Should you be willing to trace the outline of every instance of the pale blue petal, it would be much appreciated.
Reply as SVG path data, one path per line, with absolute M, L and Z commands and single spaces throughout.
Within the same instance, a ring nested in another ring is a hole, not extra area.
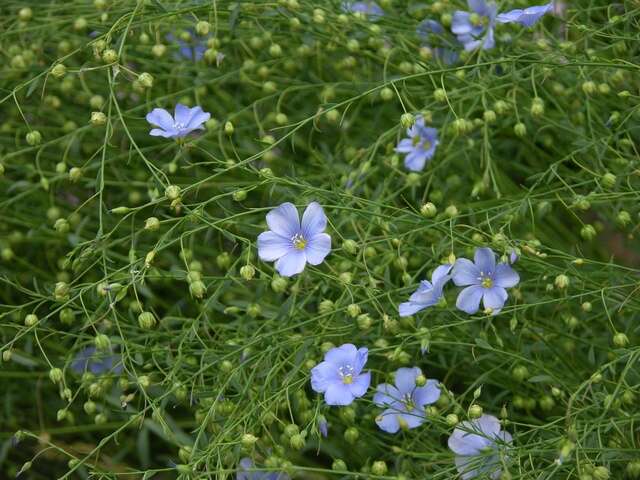
M 339 347 L 332 348 L 332 349 L 325 353 L 324 361 L 325 361 L 337 366 L 348 365 L 353 365 L 355 364 L 358 351 L 354 344 L 344 344 Z
M 404 302 L 399 305 L 399 315 L 402 317 L 407 317 L 413 315 L 418 312 L 433 305 L 421 303 L 416 303 L 411 301 L 409 302 Z
M 454 34 L 459 35 L 466 35 L 471 33 L 473 29 L 470 19 L 470 13 L 462 11 L 455 11 L 452 17 L 451 30 Z
M 403 419 L 406 423 L 409 429 L 412 429 L 417 427 L 424 423 L 425 419 L 425 412 L 415 409 L 410 412 L 404 413 L 399 413 L 399 417 Z
M 482 47 L 484 50 L 488 50 L 494 48 L 495 46 L 494 30 L 492 26 L 491 28 L 489 28 L 485 37 L 484 38 Z
M 178 103 L 175 108 L 174 116 L 175 118 L 175 122 L 181 124 L 186 127 L 191 119 L 191 110 L 188 106 Z
M 304 269 L 306 262 L 306 256 L 304 251 L 293 249 L 278 259 L 274 265 L 279 274 L 285 277 L 289 277 L 301 273 Z
M 471 10 L 478 14 L 482 16 L 489 16 L 490 10 L 490 5 L 484 0 L 468 0 L 468 5 Z
M 401 140 L 400 141 L 395 149 L 396 152 L 401 153 L 408 153 L 414 150 L 415 148 L 411 139 L 407 138 Z
M 320 233 L 310 238 L 304 250 L 308 261 L 311 265 L 319 265 L 331 251 L 331 237 L 325 233 Z
M 366 372 L 357 375 L 353 378 L 353 382 L 347 385 L 353 397 L 358 398 L 364 396 L 369 387 L 371 379 L 371 372 Z
M 302 231 L 305 238 L 309 239 L 322 232 L 326 229 L 327 219 L 322 207 L 316 202 L 311 202 L 304 211 L 301 224 Z
M 432 404 L 436 402 L 439 398 L 441 394 L 441 390 L 438 386 L 438 382 L 435 380 L 428 380 L 426 384 L 422 387 L 417 387 L 413 394 L 413 398 L 417 407 L 422 408 L 426 405 Z
M 492 415 L 484 414 L 478 419 L 473 421 L 473 424 L 472 428 L 480 432 L 486 436 L 490 438 L 494 438 L 500 433 L 501 427 L 499 419 Z
M 497 264 L 493 278 L 493 284 L 500 287 L 509 288 L 513 287 L 518 284 L 520 279 L 518 274 L 512 267 L 505 263 Z
M 376 392 L 373 398 L 373 403 L 380 407 L 393 406 L 397 405 L 399 409 L 402 396 L 401 394 L 394 385 L 383 383 L 385 384 L 379 384 L 376 388 Z
M 326 361 L 324 361 L 315 366 L 311 371 L 311 386 L 314 391 L 320 393 L 325 392 L 330 385 L 336 383 L 343 383 L 339 375 L 336 365 Z
M 474 262 L 478 270 L 485 275 L 489 275 L 493 273 L 495 269 L 495 255 L 493 251 L 489 248 L 484 247 L 482 248 L 476 248 L 474 256 Z
M 501 287 L 494 287 L 487 289 L 485 289 L 483 297 L 483 303 L 485 308 L 489 308 L 495 311 L 502 309 L 508 297 L 508 295 L 505 289 Z
M 260 233 L 257 240 L 258 254 L 261 260 L 266 261 L 274 261 L 280 258 L 290 251 L 295 250 L 290 240 L 271 231 Z
M 448 439 L 448 446 L 452 451 L 458 455 L 466 455 L 464 456 L 478 455 L 484 449 L 492 444 L 491 440 L 485 436 L 472 432 L 480 432 L 478 423 L 478 420 L 463 422 L 457 427 Z
M 172 117 L 168 111 L 164 109 L 159 108 L 155 108 L 146 115 L 146 119 L 150 124 L 155 125 L 165 130 L 172 130 L 174 125 L 174 121 Z
M 324 395 L 325 402 L 329 405 L 338 406 L 344 406 L 353 403 L 354 397 L 351 392 L 347 385 L 340 383 L 333 383 L 328 385 Z
M 357 374 L 360 374 L 366 363 L 368 358 L 368 348 L 362 347 L 357 350 L 357 352 L 355 356 L 355 360 L 354 369 Z
M 422 171 L 426 163 L 427 157 L 426 152 L 422 150 L 416 149 L 410 153 L 405 157 L 404 164 L 407 169 L 415 172 Z
M 396 433 L 400 430 L 400 426 L 398 420 L 398 415 L 397 411 L 390 409 L 385 410 L 375 419 L 376 423 L 380 429 L 388 433 Z
M 531 27 L 536 23 L 547 13 L 553 11 L 553 1 L 545 5 L 529 7 L 524 9 L 517 9 L 504 13 L 498 15 L 496 20 L 501 23 L 518 23 L 526 27 Z
M 473 314 L 477 312 L 479 308 L 480 301 L 483 295 L 485 289 L 483 287 L 476 285 L 468 286 L 460 292 L 457 298 L 456 305 L 457 308 L 469 314 Z
M 481 273 L 474 263 L 469 260 L 464 258 L 461 258 L 456 261 L 452 270 L 452 279 L 456 286 L 478 285 L 480 282 L 479 278 Z
M 432 274 L 431 279 L 434 285 L 436 284 L 440 284 L 449 280 L 450 278 L 448 275 L 454 265 L 448 264 L 444 264 L 436 268 Z
M 272 210 L 266 215 L 267 224 L 271 230 L 280 235 L 287 238 L 291 238 L 298 233 L 300 233 L 300 224 L 297 210 L 293 204 L 287 202 Z
M 411 394 L 416 387 L 415 381 L 417 376 L 421 375 L 421 370 L 417 366 L 412 368 L 400 368 L 396 371 L 395 376 L 395 380 L 394 382 L 398 390 L 403 396 L 407 394 Z
M 171 138 L 178 137 L 179 133 L 178 131 L 172 128 L 173 129 L 166 130 L 155 128 L 148 133 L 152 136 L 160 136 L 166 138 Z
M 188 124 L 187 123 L 187 128 L 195 129 L 197 128 L 201 128 L 203 123 L 207 122 L 211 117 L 210 113 L 203 111 L 201 107 L 198 106 L 193 108 L 191 112 L 191 118 Z

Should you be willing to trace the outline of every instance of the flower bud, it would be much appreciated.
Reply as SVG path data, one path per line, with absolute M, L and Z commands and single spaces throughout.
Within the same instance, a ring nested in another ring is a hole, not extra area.
M 246 265 L 240 268 L 240 274 L 242 278 L 248 281 L 254 278 L 255 274 L 255 268 L 251 265 Z
M 483 118 L 486 124 L 494 123 L 496 120 L 496 113 L 492 110 L 485 110 L 483 114 Z
M 194 281 L 196 282 L 192 282 L 189 286 L 189 289 L 191 296 L 199 300 L 203 298 L 203 297 L 206 292 L 206 288 L 205 284 L 201 281 Z
M 30 327 L 32 327 L 36 325 L 39 321 L 38 317 L 34 314 L 29 314 L 25 316 L 24 322 L 25 326 Z
M 152 328 L 157 324 L 156 319 L 152 312 L 144 311 L 138 315 L 138 323 L 141 328 L 147 330 Z
M 247 191 L 242 189 L 233 192 L 232 196 L 233 200 L 238 202 L 243 201 L 247 198 Z
M 258 439 L 257 437 L 249 433 L 244 433 L 241 438 L 241 442 L 242 446 L 246 449 L 250 449 L 254 446 Z
M 110 349 L 110 344 L 111 346 L 110 340 L 108 336 L 104 334 L 98 334 L 94 339 L 94 343 L 97 349 L 98 350 L 102 351 L 106 351 Z
M 205 21 L 198 21 L 195 29 L 197 34 L 201 36 L 205 36 L 209 34 L 210 28 L 211 26 L 209 22 Z
M 302 450 L 304 447 L 306 442 L 304 436 L 298 433 L 299 434 L 292 435 L 289 442 L 291 447 L 292 448 L 296 450 Z
M 409 113 L 404 113 L 401 117 L 400 122 L 403 128 L 409 128 L 414 125 L 415 121 L 415 117 L 413 114 Z
M 155 44 L 152 48 L 152 53 L 155 57 L 159 58 L 165 55 L 167 48 L 164 44 Z
M 537 97 L 533 99 L 530 111 L 531 111 L 531 115 L 535 117 L 539 117 L 543 115 L 544 113 L 544 104 L 543 100 Z
M 582 228 L 580 233 L 582 238 L 588 241 L 592 240 L 597 234 L 596 230 L 595 229 L 592 225 L 588 224 L 587 224 L 582 227 Z
M 359 432 L 357 428 L 354 427 L 350 427 L 345 430 L 344 435 L 345 440 L 350 444 L 355 444 L 357 441 L 359 437 Z
M 180 196 L 181 190 L 179 186 L 174 185 L 170 185 L 166 187 L 165 191 L 165 195 L 168 199 L 173 201 L 174 200 L 178 199 Z
M 234 131 L 234 126 L 232 122 L 231 121 L 227 121 L 224 126 L 224 132 L 229 136 L 233 135 Z
M 610 172 L 606 172 L 602 177 L 601 180 L 602 184 L 605 188 L 610 189 L 614 187 L 616 183 L 616 176 Z
M 85 412 L 89 415 L 93 415 L 96 411 L 97 407 L 94 401 L 88 400 L 83 404 L 83 408 Z
M 418 387 L 422 387 L 426 385 L 427 381 L 426 377 L 422 374 L 421 374 L 417 376 L 415 380 L 415 385 Z
M 549 411 L 553 409 L 555 405 L 555 401 L 552 397 L 548 395 L 545 395 L 540 398 L 539 402 L 540 408 L 544 411 Z
M 54 297 L 57 301 L 61 301 L 67 299 L 68 299 L 69 291 L 69 285 L 65 282 L 57 282 L 54 289 Z
M 160 220 L 156 217 L 150 217 L 145 220 L 145 222 L 144 229 L 150 231 L 155 231 L 159 229 L 160 227 Z
M 625 347 L 629 344 L 629 340 L 626 334 L 622 333 L 623 332 L 619 332 L 614 335 L 613 339 L 613 343 L 616 347 L 620 348 L 624 348 Z
M 107 121 L 107 117 L 103 112 L 95 111 L 91 113 L 90 122 L 93 126 L 100 126 L 105 125 Z
M 144 72 L 139 75 L 137 79 L 139 84 L 143 87 L 146 88 L 150 88 L 152 87 L 154 82 L 154 78 L 151 74 L 147 72 Z
M 348 468 L 345 462 L 341 459 L 335 459 L 332 464 L 332 467 L 331 467 L 333 471 L 346 471 L 349 469 Z
M 63 373 L 61 369 L 59 368 L 52 368 L 49 372 L 49 377 L 51 381 L 55 384 L 56 384 L 60 383 L 63 379 Z
M 386 475 L 388 471 L 388 467 L 384 461 L 374 461 L 371 466 L 371 473 L 374 475 L 382 476 Z
M 514 131 L 515 135 L 521 138 L 523 138 L 527 133 L 527 129 L 524 123 L 520 122 L 514 126 Z
M 347 306 L 347 313 L 353 318 L 357 317 L 360 314 L 361 310 L 359 305 L 355 304 L 351 304 Z
M 587 81 L 583 83 L 581 87 L 584 93 L 588 95 L 592 95 L 596 92 L 597 88 L 595 82 L 591 81 Z
M 436 101 L 442 103 L 446 101 L 447 99 L 446 91 L 441 88 L 437 88 L 439 89 L 434 90 L 433 94 Z
M 51 74 L 56 78 L 61 78 L 65 76 L 66 74 L 66 68 L 64 64 L 60 63 L 57 63 L 51 70 Z
M 528 378 L 529 377 L 529 373 L 528 369 L 524 366 L 520 365 L 513 368 L 512 373 L 512 377 L 516 380 L 520 382 L 521 382 Z
M 394 92 L 391 88 L 387 87 L 385 87 L 380 90 L 380 98 L 384 101 L 389 101 L 393 99 L 394 97 Z
M 21 8 L 18 12 L 18 16 L 21 21 L 26 22 L 32 19 L 33 13 L 32 9 L 28 7 L 23 7 L 25 8 Z
M 450 218 L 455 218 L 458 214 L 459 213 L 457 207 L 454 205 L 449 205 L 445 210 L 444 212 L 447 217 Z
M 7 362 L 8 362 L 11 360 L 12 356 L 12 351 L 10 350 L 5 350 L 3 351 L 2 352 L 2 361 Z
M 26 138 L 27 144 L 31 146 L 36 146 L 40 144 L 42 140 L 42 136 L 40 132 L 36 130 L 34 130 L 27 133 Z
M 609 469 L 603 466 L 598 466 L 593 469 L 592 476 L 594 480 L 608 480 L 610 476 L 610 472 Z
M 247 315 L 248 315 L 252 318 L 257 318 L 262 313 L 261 306 L 258 304 L 253 303 L 255 304 L 249 304 L 247 308 Z
M 427 218 L 433 218 L 437 213 L 437 208 L 433 203 L 429 202 L 428 202 L 423 205 L 422 206 L 420 210 L 421 215 L 422 215 Z
M 279 276 L 275 276 L 272 280 L 271 282 L 271 286 L 272 290 L 276 293 L 283 293 L 286 289 L 288 285 L 288 282 L 286 278 Z
M 554 283 L 557 288 L 563 290 L 561 289 L 566 289 L 569 285 L 570 281 L 568 276 L 563 274 L 561 274 L 555 277 Z
M 476 404 L 474 404 L 469 407 L 468 414 L 469 418 L 473 419 L 477 419 L 481 417 L 483 413 L 483 410 L 481 406 Z
M 274 57 L 278 57 L 282 55 L 282 48 L 277 44 L 275 43 L 270 46 L 269 51 L 270 56 Z
M 451 427 L 455 426 L 459 423 L 459 419 L 457 415 L 455 414 L 448 414 L 445 418 L 446 423 Z
M 105 63 L 109 64 L 117 62 L 119 58 L 117 52 L 113 49 L 106 49 L 102 55 L 102 59 Z
M 626 468 L 626 472 L 629 477 L 634 480 L 639 479 L 640 479 L 640 460 L 634 460 L 629 463 Z
M 621 210 L 617 215 L 616 219 L 616 223 L 622 228 L 626 227 L 631 221 L 631 217 L 630 213 L 624 210 Z

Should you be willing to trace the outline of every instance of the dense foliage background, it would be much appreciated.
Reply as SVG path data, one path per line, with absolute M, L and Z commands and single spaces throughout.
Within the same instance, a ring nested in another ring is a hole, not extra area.
M 468 9 L 463 0 L 381 0 L 384 16 L 351 13 L 339 1 L 107 0 L 2 0 L 0 8 L 0 478 L 56 478 L 234 478 L 241 458 L 297 478 L 455 478 L 456 468 L 446 442 L 454 427 L 453 413 L 464 421 L 472 405 L 500 418 L 515 440 L 502 479 L 640 477 L 638 230 L 640 175 L 640 2 L 581 0 L 561 2 L 535 26 L 498 25 L 495 49 L 464 52 L 451 35 L 419 35 L 420 21 L 434 19 L 447 26 L 454 11 Z M 345 343 L 368 347 L 372 386 L 389 380 L 399 366 L 418 366 L 445 390 L 423 426 L 393 435 L 377 429 L 371 392 L 348 407 L 328 407 L 310 387 L 309 371 L 330 347 Z M 455 308 L 455 289 L 445 290 L 446 302 L 404 319 L 397 308 L 439 264 L 472 255 L 477 246 L 490 246 L 499 256 L 517 252 L 520 283 L 499 315 L 468 315 Z M 287 280 L 257 258 L 256 241 L 269 210 L 286 201 L 302 207 L 319 201 L 327 215 L 334 249 L 322 264 Z M 394 148 L 406 132 L 400 121 L 403 113 L 420 114 L 439 132 L 438 150 L 423 172 L 408 172 Z M 157 106 L 172 110 L 178 101 L 212 113 L 204 131 L 181 142 L 150 136 L 145 115 Z M 86 347 L 102 352 L 93 374 L 76 373 Z M 452 63 L 442 61 L 441 48 L 457 50 L 461 57 Z M 525 7 L 529 2 L 498 1 L 501 11 Z M 326 418 L 329 436 L 320 436 L 318 424 Z

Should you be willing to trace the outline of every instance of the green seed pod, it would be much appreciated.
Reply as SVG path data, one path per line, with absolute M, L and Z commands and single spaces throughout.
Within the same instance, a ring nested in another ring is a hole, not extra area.
M 62 301 L 68 299 L 70 286 L 65 282 L 57 282 L 54 289 L 54 298 L 58 301 Z
M 255 268 L 251 265 L 246 265 L 240 268 L 240 274 L 242 278 L 248 281 L 254 278 L 255 274 Z
M 64 64 L 60 63 L 58 63 L 51 69 L 51 73 L 54 77 L 59 79 L 64 77 L 66 74 L 67 70 Z
M 629 344 L 629 340 L 626 334 L 619 332 L 614 335 L 613 339 L 613 343 L 616 347 L 620 348 L 624 348 L 625 347 Z
M 118 53 L 113 49 L 108 49 L 103 52 L 102 56 L 102 60 L 107 64 L 111 64 L 116 62 L 119 60 Z
M 570 284 L 570 280 L 568 276 L 563 274 L 557 275 L 554 281 L 555 286 L 559 289 L 562 290 L 566 289 L 569 285 Z
M 446 423 L 451 427 L 452 427 L 456 426 L 459 422 L 459 419 L 457 415 L 455 414 L 448 414 L 445 418 Z
M 481 417 L 483 413 L 483 410 L 481 406 L 476 404 L 474 404 L 469 407 L 468 414 L 469 418 L 473 419 L 477 419 Z
M 144 88 L 153 88 L 154 78 L 151 74 L 147 72 L 144 72 L 139 75 L 137 79 L 139 84 Z
M 405 114 L 401 115 L 400 122 L 402 127 L 406 129 L 407 129 L 414 125 L 415 121 L 415 117 L 413 114 L 409 113 L 403 113 Z
M 198 299 L 198 300 L 202 299 L 206 292 L 206 288 L 205 284 L 201 281 L 194 281 L 196 282 L 192 282 L 189 286 L 189 290 L 192 297 Z
M 154 327 L 157 322 L 155 317 L 152 312 L 144 311 L 138 315 L 138 322 L 139 326 L 143 329 L 148 330 Z
M 333 471 L 344 471 L 344 472 L 348 471 L 348 468 L 345 462 L 341 459 L 335 459 L 332 464 L 332 467 L 331 467 Z
M 63 373 L 61 369 L 59 368 L 51 368 L 49 372 L 49 377 L 51 381 L 55 384 L 61 383 L 63 379 Z
M 40 144 L 42 140 L 42 136 L 40 132 L 36 130 L 35 130 L 28 132 L 25 138 L 28 145 L 32 146 L 36 146 Z
M 94 339 L 94 343 L 97 349 L 101 351 L 106 351 L 110 349 L 111 345 L 110 340 L 108 336 L 104 334 L 98 334 Z
M 34 314 L 29 314 L 25 316 L 24 322 L 25 326 L 30 327 L 32 327 L 36 325 L 39 321 L 38 317 Z
M 521 122 L 518 122 L 514 127 L 514 131 L 515 135 L 521 138 L 523 138 L 527 133 L 527 129 L 525 124 Z
M 350 427 L 345 430 L 344 434 L 344 438 L 347 443 L 352 444 L 352 445 L 356 443 L 359 437 L 359 432 L 357 428 L 353 427 Z
M 386 475 L 388 471 L 388 467 L 384 461 L 374 461 L 371 466 L 371 473 L 375 475 L 382 476 Z

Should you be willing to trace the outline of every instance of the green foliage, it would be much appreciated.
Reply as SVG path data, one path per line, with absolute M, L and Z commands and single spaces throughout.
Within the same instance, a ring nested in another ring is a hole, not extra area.
M 234 478 L 241 457 L 296 478 L 455 478 L 456 468 L 445 442 L 456 424 L 478 410 L 500 417 L 515 439 L 502 479 L 639 477 L 640 326 L 638 217 L 640 117 L 640 4 L 637 0 L 565 2 L 533 28 L 499 25 L 495 50 L 462 53 L 460 62 L 446 65 L 415 31 L 421 19 L 448 21 L 455 10 L 468 8 L 463 0 L 382 0 L 385 16 L 377 20 L 344 12 L 339 1 L 109 0 L 3 0 L 0 4 L 0 412 L 0 478 L 46 478 Z M 438 264 L 471 255 L 476 246 L 490 246 L 501 256 L 517 250 L 521 281 L 498 316 L 465 314 L 455 308 L 455 289 L 445 290 L 446 302 L 404 319 L 397 309 Z M 257 258 L 256 241 L 270 209 L 288 200 L 300 207 L 317 200 L 327 213 L 333 250 L 323 263 L 287 280 Z M 400 366 L 417 366 L 447 389 L 422 427 L 392 436 L 376 428 L 372 391 Z M 327 407 L 309 385 L 309 371 L 330 347 L 348 342 L 368 347 L 373 388 L 349 407 Z M 145 115 L 157 106 L 171 110 L 179 102 L 212 112 L 204 132 L 179 142 L 150 135 Z M 394 148 L 412 117 L 421 113 L 441 137 L 436 155 L 423 172 L 409 173 Z M 75 374 L 72 361 L 86 346 L 122 355 L 123 372 Z M 318 419 L 327 417 L 329 438 L 319 436 Z M 516 0 L 500 3 L 502 11 L 531 4 Z

